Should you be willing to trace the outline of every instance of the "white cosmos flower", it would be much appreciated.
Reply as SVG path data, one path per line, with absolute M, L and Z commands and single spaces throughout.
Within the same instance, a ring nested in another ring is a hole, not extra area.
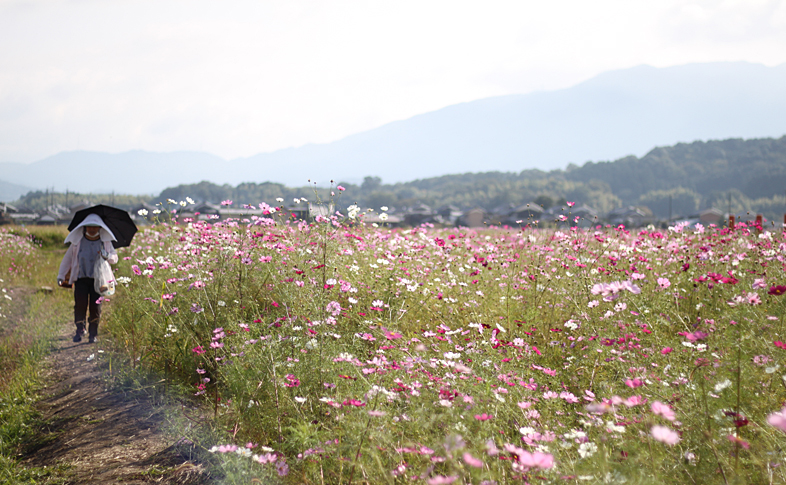
M 148 211 L 147 210 L 143 208 L 144 209 L 140 209 L 138 212 L 139 215 L 144 216 L 148 215 Z
M 732 386 L 732 382 L 728 379 L 725 380 L 721 382 L 720 382 L 715 385 L 714 389 L 716 393 L 719 393 L 725 389 Z
M 596 453 L 598 448 L 597 445 L 591 442 L 586 442 L 579 445 L 578 452 L 581 458 L 585 458 L 591 456 Z

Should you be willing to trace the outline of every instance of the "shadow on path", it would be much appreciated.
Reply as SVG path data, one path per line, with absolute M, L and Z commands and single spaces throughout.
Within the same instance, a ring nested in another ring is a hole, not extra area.
M 192 449 L 188 446 L 169 443 L 159 428 L 164 419 L 164 408 L 156 405 L 148 393 L 131 391 L 112 385 L 109 376 L 109 354 L 102 352 L 101 340 L 95 344 L 71 342 L 72 331 L 65 328 L 47 359 L 48 374 L 45 379 L 48 384 L 35 408 L 42 414 L 36 441 L 28 444 L 21 457 L 25 464 L 33 466 L 65 466 L 68 470 L 68 483 L 81 484 L 106 484 L 115 483 L 132 484 L 153 483 L 176 484 L 207 484 L 208 475 L 203 467 L 192 462 Z

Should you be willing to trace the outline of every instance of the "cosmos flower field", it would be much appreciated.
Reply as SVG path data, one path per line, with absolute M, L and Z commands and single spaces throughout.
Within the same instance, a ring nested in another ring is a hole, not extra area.
M 167 373 L 208 409 L 223 437 L 215 442 L 201 442 L 225 467 L 228 482 L 249 483 L 254 477 L 267 483 L 786 483 L 786 380 L 784 332 L 786 241 L 781 231 L 736 225 L 735 229 L 678 225 L 667 230 L 602 227 L 550 230 L 531 228 L 441 229 L 425 226 L 409 229 L 376 228 L 340 214 L 309 224 L 288 219 L 271 206 L 271 217 L 229 221 L 184 221 L 157 224 L 137 234 L 134 245 L 123 253 L 116 274 L 121 284 L 110 304 L 109 327 L 116 340 L 141 365 Z

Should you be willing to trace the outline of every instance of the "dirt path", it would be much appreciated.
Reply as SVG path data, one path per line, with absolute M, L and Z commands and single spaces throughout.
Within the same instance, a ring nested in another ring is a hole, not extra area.
M 29 466 L 59 466 L 64 469 L 68 484 L 143 484 L 153 483 L 176 484 L 206 484 L 209 476 L 201 465 L 193 464 L 190 446 L 171 442 L 160 429 L 167 409 L 156 404 L 149 393 L 129 390 L 114 384 L 109 376 L 109 352 L 103 352 L 101 340 L 94 344 L 72 342 L 73 327 L 64 323 L 62 332 L 56 343 L 56 348 L 47 359 L 47 385 L 36 407 L 43 417 L 36 441 L 29 444 L 23 455 L 22 461 Z

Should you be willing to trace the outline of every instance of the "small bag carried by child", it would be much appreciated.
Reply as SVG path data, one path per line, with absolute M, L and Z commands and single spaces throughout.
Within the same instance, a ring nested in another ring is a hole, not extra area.
M 101 257 L 98 257 L 95 264 L 93 273 L 94 281 L 94 288 L 97 293 L 104 297 L 113 295 L 115 292 L 115 281 L 111 267 L 107 261 Z

